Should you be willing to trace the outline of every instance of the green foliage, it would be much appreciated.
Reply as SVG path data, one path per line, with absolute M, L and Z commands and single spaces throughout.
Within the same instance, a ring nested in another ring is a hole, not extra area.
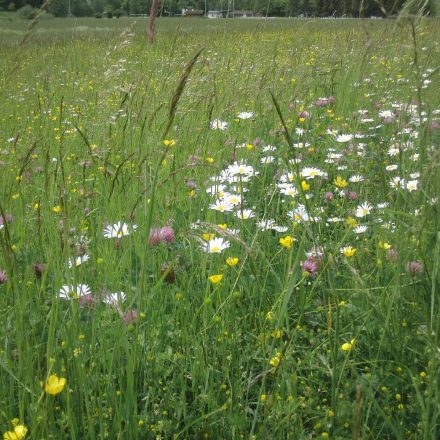
M 88 16 L 92 15 L 92 9 L 89 5 L 89 2 L 86 0 L 77 0 L 71 3 L 71 11 L 73 15 L 77 17 Z
M 49 12 L 53 14 L 56 17 L 66 17 L 68 13 L 68 0 L 51 0 L 49 3 L 49 9 L 48 7 Z
M 25 5 L 16 11 L 17 16 L 18 16 L 23 19 L 28 19 L 30 20 L 34 18 L 38 13 L 38 9 L 35 8 L 29 5 Z

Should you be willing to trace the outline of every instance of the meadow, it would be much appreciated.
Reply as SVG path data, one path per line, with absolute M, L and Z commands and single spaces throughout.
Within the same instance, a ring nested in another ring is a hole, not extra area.
M 0 310 L 0 429 L 4 439 L 417 439 L 440 439 L 440 207 L 440 27 L 437 19 L 358 20 L 258 19 L 246 20 L 158 19 L 155 44 L 147 46 L 147 19 L 46 19 L 31 26 L 7 13 L 0 16 Z

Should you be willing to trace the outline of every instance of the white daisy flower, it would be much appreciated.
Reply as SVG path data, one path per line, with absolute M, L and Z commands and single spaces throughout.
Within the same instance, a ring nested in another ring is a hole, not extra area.
M 232 204 L 221 200 L 217 200 L 214 204 L 210 204 L 209 207 L 209 209 L 215 210 L 221 212 L 225 212 L 232 211 L 234 207 Z
M 275 224 L 275 220 L 271 219 L 266 219 L 268 220 L 262 220 L 258 222 L 256 224 L 259 229 L 263 231 L 267 230 L 271 230 Z
M 104 237 L 107 238 L 120 238 L 128 235 L 136 229 L 137 229 L 137 225 L 130 226 L 127 224 L 120 221 L 112 225 L 109 225 L 104 228 Z
M 288 229 L 288 227 L 286 226 L 275 225 L 271 228 L 277 232 L 282 233 L 286 232 Z
M 237 116 L 238 119 L 247 120 L 245 119 L 250 119 L 254 116 L 253 112 L 240 112 Z
M 248 219 L 254 217 L 255 217 L 255 213 L 251 210 L 249 209 L 246 209 L 242 210 L 235 212 L 236 217 L 240 218 L 241 219 Z
M 58 294 L 60 298 L 67 299 L 76 299 L 82 297 L 82 296 L 91 294 L 91 291 L 90 287 L 86 284 L 79 284 L 77 285 L 63 285 L 60 290 Z
M 398 169 L 398 165 L 396 164 L 392 164 L 387 166 L 384 168 L 388 171 L 393 171 Z
M 206 189 L 206 192 L 211 195 L 214 196 L 223 197 L 226 190 L 226 186 L 222 184 L 218 184 L 220 185 L 213 185 Z
M 294 159 L 289 159 L 288 163 L 292 165 L 300 164 L 302 161 L 302 159 L 300 158 L 292 158 Z
M 389 206 L 389 203 L 387 202 L 383 202 L 378 204 L 375 206 L 379 209 L 383 209 Z
M 360 225 L 356 227 L 353 230 L 354 233 L 359 234 L 366 232 L 368 228 L 366 225 Z
M 272 152 L 276 151 L 277 148 L 276 147 L 271 145 L 266 145 L 268 146 L 263 147 L 262 151 L 265 152 Z
M 344 219 L 340 217 L 330 217 L 332 218 L 328 218 L 327 221 L 329 223 L 339 223 L 344 221 Z
M 289 227 L 276 225 L 276 224 L 275 220 L 271 219 L 266 219 L 268 220 L 264 220 L 257 222 L 257 227 L 261 230 L 263 231 L 268 230 L 274 230 L 274 231 L 282 233 L 287 231 Z
M 221 171 L 220 176 L 215 176 L 217 177 L 211 179 L 215 181 L 216 182 L 227 182 L 230 177 L 231 177 L 228 169 L 226 169 Z
M 227 183 L 231 184 L 240 183 L 245 183 L 250 182 L 251 178 L 251 176 L 243 175 L 237 175 L 235 176 L 231 176 L 227 179 Z M 258 175 L 259 173 L 260 172 L 255 172 L 255 175 Z
M 222 198 L 222 202 L 229 204 L 232 204 L 233 206 L 240 205 L 242 202 L 242 198 L 240 195 L 232 194 L 227 194 L 223 197 Z
M 263 164 L 269 164 L 271 163 L 276 159 L 272 156 L 265 156 L 260 159 L 260 163 Z
M 242 149 L 247 148 L 247 144 L 248 146 L 249 144 L 245 142 L 243 143 L 237 144 L 236 147 L 238 149 Z
M 292 211 L 288 212 L 287 214 L 292 220 L 296 222 L 301 223 L 302 221 L 307 222 L 310 220 L 310 217 L 306 210 L 304 205 L 303 204 L 299 204 L 297 208 L 296 208 Z
M 271 156 L 265 156 L 261 158 L 260 161 L 261 164 L 266 165 L 273 162 L 275 159 L 275 157 Z
M 388 150 L 387 154 L 392 157 L 395 156 L 399 155 L 400 151 L 401 150 L 397 147 L 393 145 Z
M 335 137 L 335 141 L 339 143 L 345 143 L 349 142 L 353 139 L 353 135 L 349 134 L 340 134 L 342 135 L 338 135 Z
M 400 176 L 396 176 L 390 180 L 390 187 L 393 188 L 405 188 L 405 180 L 399 177 Z
M 301 176 L 307 180 L 313 179 L 315 177 L 326 177 L 327 173 L 317 168 L 313 167 L 306 167 L 300 172 Z
M 111 305 L 115 307 L 117 307 L 119 303 L 125 302 L 126 298 L 126 297 L 125 293 L 121 291 L 122 292 L 119 292 L 109 293 L 105 295 L 102 301 L 106 304 Z
M 416 191 L 418 188 L 418 180 L 409 180 L 406 185 L 406 189 L 411 192 L 414 191 Z
M 209 241 L 202 244 L 202 248 L 205 252 L 210 253 L 220 253 L 224 250 L 230 247 L 230 242 L 225 240 L 222 238 L 214 238 L 210 240 Z
M 281 194 L 286 195 L 291 197 L 295 197 L 298 193 L 297 189 L 292 185 L 286 184 L 281 184 L 277 185 L 279 186 Z
M 281 175 L 280 179 L 278 180 L 282 183 L 290 183 L 295 181 L 295 174 L 288 172 L 288 173 Z
M 313 247 L 313 248 L 306 252 L 305 253 L 306 257 L 309 258 L 313 258 L 322 259 L 322 258 L 324 255 L 323 249 L 319 247 Z
M 384 111 L 379 111 L 379 117 L 383 119 L 394 119 L 395 116 L 393 111 L 391 110 L 382 110 Z
M 358 206 L 356 210 L 355 215 L 356 217 L 361 218 L 366 216 L 370 214 L 370 213 L 373 208 L 368 202 L 364 202 L 364 203 Z
M 232 191 L 239 194 L 248 192 L 249 190 L 248 188 L 237 186 L 231 186 L 230 189 Z
M 299 142 L 301 143 L 296 143 L 292 144 L 292 147 L 296 149 L 300 149 L 309 147 L 310 145 L 310 143 L 305 143 Z
M 349 182 L 354 183 L 356 183 L 364 181 L 364 177 L 360 175 L 354 175 L 349 178 Z
M 342 154 L 338 153 L 336 153 L 330 152 L 327 156 L 328 159 L 332 159 L 336 160 L 342 158 L 343 156 Z
M 227 126 L 228 128 L 228 123 L 225 122 L 220 120 L 221 119 L 216 119 L 212 121 L 211 120 L 210 125 L 211 129 L 220 130 L 226 130 Z
M 235 162 L 234 162 L 235 163 L 228 167 L 229 174 L 232 176 L 240 175 L 247 176 L 251 176 L 255 175 L 254 169 L 253 167 L 242 162 L 241 163 Z
M 74 258 L 70 258 L 68 262 L 69 269 L 70 268 L 79 266 L 90 259 L 90 256 L 88 255 L 83 255 Z

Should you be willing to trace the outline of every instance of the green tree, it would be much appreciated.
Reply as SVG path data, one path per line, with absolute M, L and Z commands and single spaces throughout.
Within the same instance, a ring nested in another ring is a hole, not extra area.
M 68 12 L 68 0 L 50 0 L 49 4 L 49 8 L 48 8 L 50 13 L 57 17 L 66 17 Z
M 287 4 L 286 15 L 291 17 L 294 16 L 298 15 L 300 10 L 299 5 L 299 0 L 287 0 Z
M 92 15 L 92 10 L 86 0 L 71 0 L 71 13 L 75 16 L 79 17 Z

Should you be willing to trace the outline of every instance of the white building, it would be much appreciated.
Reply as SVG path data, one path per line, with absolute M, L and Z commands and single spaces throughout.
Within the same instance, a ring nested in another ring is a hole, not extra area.
M 222 11 L 210 10 L 209 12 L 208 10 L 207 17 L 210 18 L 225 18 L 226 14 L 224 11 Z

